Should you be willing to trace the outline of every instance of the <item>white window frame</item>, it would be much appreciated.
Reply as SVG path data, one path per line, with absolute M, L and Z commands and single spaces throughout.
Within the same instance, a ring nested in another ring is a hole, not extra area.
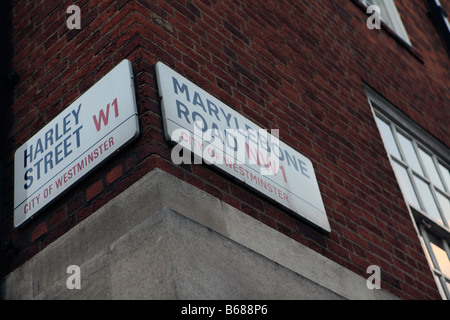
M 442 248 L 450 262 L 450 218 L 445 216 L 444 209 L 440 205 L 436 196 L 438 192 L 450 200 L 450 186 L 443 181 L 443 188 L 436 186 L 434 182 L 429 179 L 426 170 L 423 173 L 423 179 L 405 160 L 399 159 L 394 155 L 391 155 L 386 147 L 387 155 L 394 170 L 394 163 L 401 166 L 406 169 L 413 189 L 419 203 L 419 207 L 408 202 L 405 193 L 404 187 L 399 183 L 414 225 L 425 254 L 441 295 L 443 299 L 450 300 L 450 274 L 444 274 L 433 251 L 431 237 L 438 239 Z M 438 163 L 448 169 L 450 168 L 450 155 L 449 148 L 445 146 L 413 121 L 398 109 L 393 106 L 370 88 L 366 86 L 365 90 L 375 119 L 379 119 L 389 125 L 401 158 L 406 159 L 401 145 L 398 140 L 398 133 L 411 140 L 416 154 L 419 148 L 431 155 L 435 165 Z M 432 218 L 423 210 L 424 204 L 416 184 L 414 180 L 414 176 L 421 177 L 423 181 L 429 185 L 434 200 L 437 204 L 438 210 L 443 219 L 441 223 Z M 426 169 L 420 156 L 417 156 L 422 169 Z M 437 172 L 442 181 L 442 173 L 439 168 Z
M 393 31 L 409 45 L 412 46 L 411 42 L 403 23 L 397 8 L 395 4 L 394 0 L 358 0 L 367 7 L 371 5 L 376 5 L 380 7 L 381 13 L 381 20 Z

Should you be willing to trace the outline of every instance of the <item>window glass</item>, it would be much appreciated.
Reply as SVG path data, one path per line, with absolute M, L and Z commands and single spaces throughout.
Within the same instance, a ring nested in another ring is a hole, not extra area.
M 416 176 L 414 176 L 414 180 L 421 198 L 424 206 L 425 206 L 424 210 L 428 213 L 431 218 L 435 219 L 438 223 L 443 224 L 438 208 L 430 190 L 430 186 L 421 179 Z
M 381 18 L 391 29 L 395 30 L 395 27 L 391 18 L 391 14 L 392 14 L 387 7 L 384 1 L 385 0 L 372 0 L 373 4 L 377 5 L 380 7 L 381 13 Z
M 402 159 L 392 133 L 391 127 L 385 122 L 377 117 L 377 123 L 386 147 L 389 153 L 398 159 Z
M 443 291 L 442 285 L 440 279 L 441 278 L 436 275 L 434 275 L 435 280 L 438 287 L 439 293 L 440 291 L 441 296 L 445 296 L 444 289 Z
M 400 185 L 407 201 L 412 205 L 418 208 L 420 208 L 420 206 L 413 188 L 409 177 L 406 169 L 402 166 L 395 162 L 393 162 L 393 164 L 394 170 Z
M 369 89 L 366 89 L 375 115 L 375 119 L 390 159 L 391 163 L 404 197 L 413 214 L 413 221 L 419 230 L 425 254 L 436 281 L 440 293 L 443 299 L 450 299 L 450 251 L 449 247 L 450 231 L 450 166 L 445 155 L 448 154 L 448 148 L 437 141 L 427 132 L 421 129 L 410 119 L 401 113 L 396 112 L 391 105 Z
M 360 0 L 364 5 L 368 7 L 372 5 L 376 5 L 380 8 L 382 21 L 400 37 L 410 45 L 411 43 L 401 19 L 400 15 L 398 11 L 394 0 Z
M 442 285 L 446 282 L 445 279 L 440 279 L 443 277 L 442 276 L 441 272 L 437 271 L 438 262 L 437 257 L 435 261 L 434 262 L 430 255 L 432 253 L 434 258 L 434 252 L 429 252 L 433 250 L 433 246 L 430 241 L 430 235 L 436 239 L 436 237 L 431 234 L 427 234 L 427 240 L 424 239 L 423 234 L 419 237 L 423 242 L 428 244 L 429 246 L 425 248 L 424 252 L 426 256 L 427 259 L 431 265 L 431 269 L 432 267 L 434 269 L 433 274 L 435 280 L 439 291 L 441 295 L 445 300 L 447 296 L 447 295 Z M 442 282 L 440 281 L 443 280 Z
M 418 158 L 411 140 L 407 138 L 402 134 L 398 132 L 398 139 L 404 154 L 406 162 L 411 166 L 413 170 L 422 175 L 424 175 L 423 171 L 419 162 Z
M 443 185 L 440 179 L 435 166 L 433 160 L 430 155 L 426 152 L 419 148 L 419 152 L 423 163 L 427 172 L 428 176 L 428 177 L 434 185 L 442 189 L 443 189 Z
M 430 244 L 434 255 L 437 261 L 438 265 L 434 267 L 439 267 L 442 273 L 448 277 L 450 277 L 450 260 L 447 254 L 442 245 L 442 244 L 441 240 L 430 234 L 429 236 L 430 240 Z
M 449 226 L 450 222 L 450 202 L 448 198 L 439 192 L 436 192 L 437 197 L 442 211 L 447 222 L 447 226 Z
M 439 167 L 444 180 L 447 188 L 446 190 L 450 192 L 450 174 L 448 169 L 446 168 L 441 164 L 439 164 Z

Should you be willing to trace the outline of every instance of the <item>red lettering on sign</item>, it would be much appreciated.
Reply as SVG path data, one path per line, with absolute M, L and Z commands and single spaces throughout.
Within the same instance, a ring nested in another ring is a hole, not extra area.
M 93 118 L 95 126 L 97 131 L 100 131 L 101 127 L 101 123 L 103 122 L 104 126 L 107 126 L 109 121 L 109 113 L 111 104 L 108 104 L 106 108 L 106 116 L 104 109 L 101 109 L 99 113 L 98 118 L 94 115 Z M 117 118 L 119 115 L 118 104 L 117 99 L 116 97 L 112 103 L 114 107 L 115 117 Z

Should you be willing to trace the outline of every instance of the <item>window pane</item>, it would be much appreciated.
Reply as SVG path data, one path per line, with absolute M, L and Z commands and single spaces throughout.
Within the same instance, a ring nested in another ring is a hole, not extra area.
M 374 0 L 360 0 L 360 3 L 361 1 L 364 5 L 369 6 L 374 4 Z
M 397 33 L 397 35 L 403 38 L 407 43 L 411 45 L 410 40 L 405 29 L 398 11 L 395 4 L 395 0 L 359 0 L 368 7 L 371 5 L 376 5 L 380 8 L 382 21 L 388 25 L 390 29 Z
M 395 27 L 392 21 L 391 16 L 393 13 L 389 12 L 389 11 L 385 3 L 386 0 L 373 0 L 374 4 L 379 6 L 381 11 L 381 18 L 389 27 L 395 31 Z
M 402 159 L 399 152 L 395 141 L 390 127 L 387 123 L 382 120 L 378 118 L 377 119 L 377 123 L 383 139 L 386 148 L 390 154 L 394 156 L 398 159 Z
M 450 292 L 450 282 L 448 281 L 446 281 L 447 289 L 448 292 Z M 449 298 L 450 300 L 450 297 L 448 297 Z
M 439 293 L 440 293 L 442 298 L 445 299 L 446 297 L 446 295 L 443 289 L 441 279 L 442 277 L 435 274 L 434 273 L 434 277 L 438 288 Z
M 439 192 L 436 192 L 438 200 L 445 218 L 449 226 L 450 222 L 450 202 L 448 198 Z
M 414 170 L 418 173 L 424 176 L 424 174 L 419 162 L 418 158 L 411 140 L 407 138 L 400 133 L 398 133 L 398 137 L 399 141 L 400 144 L 407 162 L 411 167 Z
M 413 188 L 411 182 L 411 181 L 405 168 L 394 161 L 393 164 L 394 170 L 396 174 L 397 178 L 398 181 L 401 187 L 403 193 L 407 201 L 412 205 L 418 208 L 420 208 L 420 206 Z
M 426 245 L 424 252 L 428 261 L 430 264 L 431 268 L 433 268 L 433 265 L 436 270 L 433 274 L 435 280 L 439 291 L 442 297 L 446 297 L 446 295 L 443 289 L 442 284 L 446 282 L 445 281 L 440 273 L 437 269 L 438 265 L 436 265 L 430 255 L 432 253 L 434 257 L 434 252 L 432 252 L 428 251 L 433 249 L 432 245 L 430 241 L 429 245 L 431 246 Z M 427 238 L 431 241 L 432 237 L 433 239 L 437 238 L 435 236 L 431 234 L 427 234 Z M 422 234 L 420 238 L 425 244 L 425 240 Z
M 428 177 L 434 185 L 442 189 L 443 189 L 443 186 L 438 174 L 435 166 L 433 160 L 430 155 L 421 149 L 419 147 L 419 152 L 423 163 L 428 174 Z
M 449 258 L 447 254 L 443 248 L 441 240 L 431 235 L 429 235 L 431 247 L 433 251 L 435 257 L 439 265 L 439 267 L 442 273 L 448 277 L 450 277 L 450 262 Z
M 443 224 L 442 219 L 440 215 L 436 204 L 431 192 L 430 187 L 430 186 L 421 179 L 415 176 L 414 175 L 414 180 L 422 200 L 424 206 L 425 206 L 424 210 L 427 212 L 430 217 L 434 219 L 439 223 Z
M 439 164 L 439 166 L 440 170 L 445 182 L 447 187 L 447 191 L 449 191 L 450 193 L 450 174 L 448 169 L 446 168 L 441 164 Z

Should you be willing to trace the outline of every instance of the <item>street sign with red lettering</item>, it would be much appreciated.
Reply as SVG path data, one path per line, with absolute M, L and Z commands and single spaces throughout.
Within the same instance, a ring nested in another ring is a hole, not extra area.
M 139 134 L 139 129 L 132 68 L 131 61 L 124 60 L 26 142 L 15 152 L 14 165 L 14 226 L 18 227 L 41 210 L 66 191 L 78 181 L 124 146 L 136 138 Z
M 258 125 L 161 62 L 157 62 L 156 70 L 159 92 L 161 98 L 163 121 L 166 138 L 176 144 L 172 152 L 172 161 L 177 164 L 192 162 L 189 153 L 194 153 L 200 160 L 225 172 L 230 176 L 241 181 L 247 186 L 269 198 L 298 216 L 327 232 L 331 231 L 312 161 L 282 141 L 273 133 L 279 129 L 271 130 L 271 134 Z

